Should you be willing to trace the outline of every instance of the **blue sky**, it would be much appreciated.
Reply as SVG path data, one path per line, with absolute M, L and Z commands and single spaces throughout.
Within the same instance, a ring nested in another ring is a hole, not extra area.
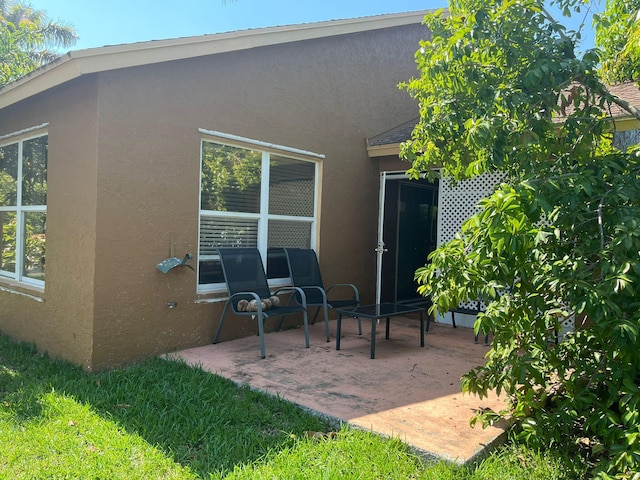
M 73 50 L 149 40 L 155 40 L 224 32 L 253 28 L 350 18 L 381 14 L 442 8 L 447 6 L 447 0 L 308 0 L 304 1 L 284 0 L 183 0 L 178 2 L 163 0 L 60 0 L 26 0 L 36 9 L 45 10 L 50 18 L 73 25 L 80 37 Z

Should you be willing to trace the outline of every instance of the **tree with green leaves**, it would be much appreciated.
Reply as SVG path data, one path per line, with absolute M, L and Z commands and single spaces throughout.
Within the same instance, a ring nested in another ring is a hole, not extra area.
M 72 27 L 60 22 L 55 22 L 46 16 L 46 11 L 32 9 L 28 4 L 6 0 L 0 0 L 0 87 L 23 76 L 58 57 L 57 49 L 71 47 L 78 37 Z
M 579 54 L 579 32 L 569 31 L 548 13 L 543 0 L 451 0 L 448 16 L 439 11 L 424 19 L 432 34 L 416 54 L 419 76 L 404 85 L 419 103 L 420 121 L 402 149 L 402 156 L 413 163 L 409 171 L 413 177 L 438 176 L 451 183 L 498 170 L 505 178 L 492 195 L 480 202 L 480 211 L 465 222 L 458 236 L 432 253 L 426 266 L 415 272 L 421 293 L 432 298 L 433 310 L 443 314 L 466 300 L 481 299 L 487 306 L 475 322 L 476 331 L 495 332 L 486 363 L 463 377 L 462 390 L 481 396 L 494 389 L 509 400 L 504 412 L 480 411 L 474 421 L 492 422 L 501 417 L 513 421 L 520 438 L 538 447 L 562 446 L 583 455 L 592 475 L 604 478 L 630 478 L 640 470 L 640 161 L 636 149 L 624 152 L 614 149 L 608 112 L 613 103 L 640 119 L 637 109 L 610 93 L 600 74 L 599 64 L 613 55 L 593 49 Z M 578 13 L 586 6 L 580 0 L 558 0 L 559 11 Z M 575 318 L 576 330 L 555 344 L 563 319 Z
M 610 82 L 633 81 L 640 79 L 640 0 L 607 0 L 607 7 L 605 12 L 594 17 L 597 26 L 596 37 L 597 46 L 603 51 L 603 59 L 601 71 L 604 78 Z

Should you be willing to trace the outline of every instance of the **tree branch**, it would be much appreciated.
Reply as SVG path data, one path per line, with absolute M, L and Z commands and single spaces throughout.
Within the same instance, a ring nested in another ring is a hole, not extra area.
M 640 120 L 640 110 L 625 100 L 611 93 L 607 87 L 598 79 L 591 85 L 584 81 L 586 77 L 583 75 L 579 75 L 574 78 L 574 80 L 586 88 L 591 89 L 598 95 L 610 101 L 629 113 L 636 119 Z

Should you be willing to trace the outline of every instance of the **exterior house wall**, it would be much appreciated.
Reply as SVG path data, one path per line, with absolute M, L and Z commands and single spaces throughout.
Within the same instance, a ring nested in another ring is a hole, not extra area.
M 2 305 L 15 311 L 14 322 L 8 327 L 3 319 L 0 329 L 15 336 L 37 342 L 42 349 L 82 364 L 87 369 L 109 368 L 152 355 L 210 342 L 223 308 L 222 296 L 196 294 L 196 275 L 189 269 L 177 268 L 164 275 L 154 267 L 168 256 L 182 257 L 187 253 L 198 254 L 200 139 L 199 127 L 323 154 L 318 251 L 326 283 L 347 282 L 358 284 L 364 303 L 374 300 L 379 170 L 377 162 L 368 158 L 365 139 L 418 115 L 414 100 L 396 86 L 415 74 L 414 52 L 427 33 L 421 24 L 278 45 L 190 59 L 102 72 L 43 94 L 40 102 L 23 102 L 11 108 L 26 118 L 16 127 L 14 121 L 0 120 L 0 133 L 32 125 L 40 114 L 49 122 L 49 183 L 46 290 L 42 304 L 19 296 L 0 295 Z M 222 340 L 255 334 L 256 322 L 245 318 L 226 321 Z M 33 330 L 26 329 L 25 322 L 35 325 Z
M 400 159 L 398 155 L 394 156 L 390 156 L 378 157 L 379 172 L 385 171 L 392 172 L 405 172 L 411 167 L 411 163 Z
M 96 268 L 96 317 L 94 361 L 97 368 L 117 364 L 124 360 L 210 342 L 224 303 L 197 303 L 212 296 L 197 296 L 195 274 L 187 269 L 175 269 L 165 275 L 154 269 L 156 263 L 169 256 L 172 243 L 175 257 L 197 252 L 200 127 L 324 154 L 322 181 L 319 253 L 326 282 L 347 281 L 360 285 L 364 301 L 373 301 L 375 282 L 375 249 L 378 184 L 378 167 L 366 154 L 364 138 L 404 120 L 407 112 L 413 110 L 413 100 L 396 88 L 397 83 L 410 77 L 415 69 L 411 44 L 417 45 L 425 30 L 417 25 L 407 41 L 407 28 L 270 47 L 106 73 L 100 76 L 100 120 Z M 256 322 L 245 317 L 225 323 L 224 339 L 255 334 Z M 177 302 L 177 308 L 168 309 L 167 302 Z
M 54 356 L 61 356 L 89 368 L 92 364 L 96 189 L 96 79 L 91 77 L 61 86 L 46 94 L 39 95 L 0 112 L 0 136 L 47 123 L 49 150 L 47 188 L 47 235 L 46 280 L 45 289 L 31 288 L 4 279 L 0 280 L 0 331 L 21 340 L 37 343 L 41 350 L 48 351 Z
M 626 151 L 627 149 L 640 143 L 640 128 L 635 128 L 637 129 L 616 132 L 614 136 L 614 146 L 622 151 Z

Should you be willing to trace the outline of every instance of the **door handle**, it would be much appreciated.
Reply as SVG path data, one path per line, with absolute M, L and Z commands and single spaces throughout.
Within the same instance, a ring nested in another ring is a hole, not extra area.
M 384 248 L 385 246 L 384 242 L 378 242 L 376 249 L 373 250 L 377 252 L 378 253 L 383 253 L 388 251 L 388 249 Z

